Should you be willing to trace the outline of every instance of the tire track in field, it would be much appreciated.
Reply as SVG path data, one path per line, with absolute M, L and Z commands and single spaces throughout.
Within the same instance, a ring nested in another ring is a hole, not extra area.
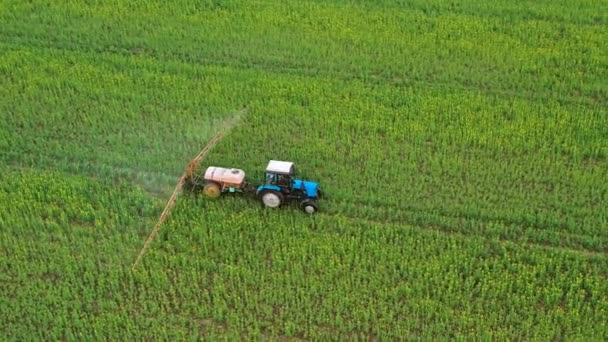
M 468 221 L 486 223 L 497 223 L 505 227 L 513 227 L 530 228 L 539 231 L 545 231 L 556 232 L 565 237 L 571 237 L 576 238 L 589 237 L 589 235 L 584 233 L 568 232 L 565 224 L 554 224 L 543 222 L 532 223 L 522 218 L 513 218 L 497 216 L 492 216 L 487 214 L 477 213 L 468 213 L 451 211 L 439 208 L 435 209 L 429 209 L 416 207 L 412 205 L 398 205 L 376 200 L 372 202 L 368 202 L 361 200 L 354 200 L 352 201 L 345 201 L 342 203 L 352 204 L 369 208 L 388 208 L 391 210 L 401 212 L 409 212 L 434 214 L 443 218 L 456 219 L 463 221 Z
M 37 170 L 62 173 L 66 175 L 80 177 L 86 177 L 99 182 L 101 177 L 105 180 L 122 179 L 140 187 L 148 193 L 160 198 L 167 198 L 170 196 L 176 181 L 179 177 L 179 175 L 155 171 L 145 171 L 145 170 L 98 162 L 94 163 L 72 161 L 58 165 L 51 165 L 41 166 L 13 163 L 7 165 L 9 169 L 20 170 Z M 109 179 L 107 172 L 108 170 L 115 172 Z M 86 170 L 81 173 L 75 170 Z
M 549 242 L 545 242 L 534 236 L 528 236 L 523 232 L 519 232 L 520 239 L 502 235 L 498 231 L 491 235 L 476 231 L 468 231 L 456 225 L 447 223 L 439 224 L 426 217 L 426 222 L 419 222 L 425 220 L 424 216 L 418 220 L 409 219 L 406 217 L 396 218 L 386 215 L 382 218 L 378 218 L 367 216 L 344 214 L 335 210 L 331 210 L 326 212 L 318 212 L 319 215 L 330 217 L 341 217 L 354 222 L 365 222 L 379 224 L 407 225 L 426 230 L 464 237 L 477 237 L 489 240 L 497 240 L 503 243 L 510 243 L 552 250 L 559 250 L 583 254 L 589 256 L 608 256 L 608 248 L 604 247 L 585 247 L 582 243 L 566 245 L 556 245 Z M 504 224 L 498 219 L 481 219 L 456 217 L 464 222 L 477 222 L 480 228 L 486 227 L 488 223 L 497 222 L 506 228 L 527 228 L 527 227 L 515 224 Z M 551 232 L 561 236 L 568 237 L 588 238 L 588 235 L 563 232 Z M 407 210 L 400 208 L 398 210 L 402 212 L 427 212 L 430 210 L 417 210 L 413 209 Z M 343 203 L 353 205 L 357 205 L 357 201 L 331 201 L 335 203 Z M 367 209 L 377 210 L 383 207 L 374 207 L 367 205 Z M 440 217 L 453 218 L 456 216 L 438 215 Z M 535 228 L 532 224 L 528 228 Z M 540 231 L 546 230 L 541 227 Z
M 399 226 L 406 226 L 453 236 L 457 236 L 464 239 L 468 238 L 475 237 L 490 241 L 497 241 L 504 244 L 522 245 L 549 250 L 556 250 L 579 254 L 583 254 L 587 256 L 599 256 L 604 257 L 608 256 L 608 251 L 602 251 L 583 248 L 578 248 L 563 246 L 558 246 L 546 243 L 536 242 L 532 242 L 524 240 L 511 239 L 499 237 L 493 237 L 477 234 L 468 234 L 460 230 L 442 226 L 429 224 L 427 225 L 413 222 L 390 219 L 377 219 L 366 217 L 362 217 L 345 215 L 335 212 L 316 213 L 319 215 L 332 218 L 339 217 L 355 223 L 365 222 L 363 223 L 383 225 L 388 224 Z
M 608 251 L 601 251 L 582 248 L 578 248 L 563 246 L 559 246 L 538 242 L 533 242 L 521 240 L 516 240 L 497 237 L 494 238 L 482 235 L 474 234 L 467 234 L 461 231 L 455 230 L 447 230 L 443 227 L 432 225 L 423 225 L 409 222 L 363 218 L 355 216 L 347 216 L 336 213 L 319 213 L 318 215 L 329 217 L 340 217 L 353 222 L 364 222 L 370 224 L 377 224 L 381 225 L 386 224 L 392 224 L 398 226 L 409 226 L 427 231 L 431 231 L 458 237 L 465 239 L 472 237 L 476 237 L 488 241 L 496 241 L 504 245 L 511 244 L 552 251 L 559 251 L 577 254 L 582 254 L 588 257 L 608 257 Z
M 374 206 L 357 201 L 326 199 L 329 208 L 326 211 L 322 209 L 314 215 L 331 218 L 342 218 L 354 223 L 361 222 L 383 225 L 409 226 L 423 230 L 430 231 L 467 238 L 477 237 L 486 240 L 527 246 L 549 250 L 565 251 L 590 256 L 608 256 L 608 250 L 603 243 L 598 247 L 588 246 L 580 241 L 590 237 L 586 235 L 559 231 L 549 231 L 563 240 L 575 241 L 561 245 L 545 241 L 533 234 L 535 231 L 544 232 L 548 229 L 538 227 L 531 224 L 523 225 L 512 223 L 505 223 L 495 218 L 467 218 L 463 215 L 436 215 L 438 219 L 447 218 L 446 222 L 438 222 L 425 213 L 434 211 L 427 209 L 405 209 L 394 205 L 395 211 L 404 215 L 400 217 L 391 216 L 385 209 L 391 205 Z M 376 215 L 351 214 L 363 207 L 368 211 L 377 211 Z M 498 223 L 490 233 L 484 233 L 483 229 L 493 223 Z M 340 204 L 350 205 L 354 209 L 348 210 L 340 210 Z M 412 218 L 406 213 L 418 214 L 417 218 Z M 475 225 L 476 229 L 467 230 L 467 226 Z M 302 214 L 294 207 L 294 215 Z M 525 228 L 536 229 L 536 230 L 520 231 Z M 448 222 L 449 218 L 459 222 Z M 252 199 L 253 206 L 256 200 Z
M 222 55 L 221 59 L 212 55 L 200 56 L 196 58 L 197 63 L 187 63 L 192 59 L 188 54 L 175 52 L 168 54 L 162 54 L 150 52 L 140 54 L 146 57 L 161 62 L 179 63 L 191 66 L 210 66 L 229 67 L 244 70 L 253 69 L 275 74 L 291 75 L 303 77 L 324 77 L 348 82 L 354 80 L 367 84 L 376 84 L 381 83 L 395 87 L 418 87 L 436 90 L 448 91 L 453 90 L 480 93 L 506 99 L 518 98 L 530 101 L 557 101 L 563 105 L 580 105 L 592 107 L 608 104 L 608 98 L 602 94 L 594 94 L 574 96 L 570 93 L 557 96 L 546 93 L 542 94 L 534 89 L 529 89 L 525 92 L 508 90 L 483 84 L 472 86 L 467 85 L 462 82 L 452 83 L 433 81 L 429 81 L 419 77 L 408 78 L 391 76 L 381 76 L 378 71 L 370 70 L 371 76 L 362 76 L 360 72 L 345 70 L 338 72 L 333 71 L 331 67 L 316 65 L 312 66 L 302 62 L 291 62 L 283 60 L 280 64 L 263 58 L 252 59 L 244 61 L 238 56 Z M 130 46 L 111 47 L 113 50 L 102 51 L 98 48 L 86 44 L 69 42 L 69 46 L 57 44 L 52 45 L 43 39 L 33 39 L 22 44 L 17 43 L 24 38 L 14 33 L 0 31 L 0 46 L 6 46 L 13 50 L 38 49 L 71 53 L 89 56 L 98 60 L 108 55 L 131 57 L 132 53 L 126 52 L 134 48 Z M 143 66 L 138 64 L 138 68 L 146 68 Z M 165 68 L 164 73 L 169 72 Z

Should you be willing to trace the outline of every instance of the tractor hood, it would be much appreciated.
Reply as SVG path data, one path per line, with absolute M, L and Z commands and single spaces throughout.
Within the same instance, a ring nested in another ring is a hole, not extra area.
M 318 196 L 318 183 L 310 181 L 301 180 L 299 179 L 295 179 L 294 182 L 294 188 L 304 188 L 308 197 L 313 198 Z

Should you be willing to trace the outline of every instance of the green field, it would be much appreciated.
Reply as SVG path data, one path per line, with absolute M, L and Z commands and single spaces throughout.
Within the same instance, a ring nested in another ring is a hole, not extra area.
M 309 1 L 6 1 L 0 1 L 0 340 L 185 340 L 413 340 L 478 339 L 503 340 L 608 340 L 608 33 L 608 4 L 604 1 Z M 186 165 L 221 127 L 240 118 L 202 164 L 242 168 L 252 180 L 260 180 L 269 159 L 294 161 L 301 178 L 318 181 L 327 197 L 319 201 L 320 212 L 312 217 L 293 207 L 265 211 L 256 200 L 231 195 L 215 200 L 184 193 L 135 272 L 130 269 Z

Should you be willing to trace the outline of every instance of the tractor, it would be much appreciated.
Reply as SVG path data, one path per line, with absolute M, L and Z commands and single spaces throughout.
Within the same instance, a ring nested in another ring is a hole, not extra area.
M 265 183 L 257 187 L 257 194 L 261 201 L 266 207 L 275 208 L 280 206 L 288 200 L 299 200 L 301 209 L 308 213 L 315 213 L 318 209 L 316 202 L 320 194 L 319 192 L 318 183 L 295 178 L 295 167 L 293 162 L 271 160 L 268 164 L 265 173 Z
M 223 193 L 246 193 L 255 195 L 261 202 L 263 206 L 270 208 L 278 208 L 290 201 L 299 200 L 300 208 L 307 213 L 315 213 L 318 209 L 317 201 L 321 194 L 318 183 L 295 178 L 295 167 L 293 162 L 284 161 L 270 160 L 265 171 L 265 180 L 263 184 L 255 185 L 247 181 L 246 176 L 244 171 L 240 169 L 211 166 L 206 169 L 203 178 L 204 183 L 203 192 L 207 197 L 214 198 L 218 197 Z

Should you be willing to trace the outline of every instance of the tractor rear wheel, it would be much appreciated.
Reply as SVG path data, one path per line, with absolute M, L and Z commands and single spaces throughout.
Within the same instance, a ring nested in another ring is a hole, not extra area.
M 312 200 L 308 199 L 306 199 L 301 202 L 301 207 L 304 212 L 311 214 L 317 212 L 318 208 L 317 204 Z
M 221 192 L 219 184 L 213 182 L 209 182 L 204 186 L 203 191 L 204 195 L 211 198 L 218 198 L 221 194 Z
M 277 208 L 282 204 L 283 200 L 283 195 L 279 192 L 271 190 L 267 190 L 263 192 L 260 195 L 261 200 L 264 206 L 271 208 Z

